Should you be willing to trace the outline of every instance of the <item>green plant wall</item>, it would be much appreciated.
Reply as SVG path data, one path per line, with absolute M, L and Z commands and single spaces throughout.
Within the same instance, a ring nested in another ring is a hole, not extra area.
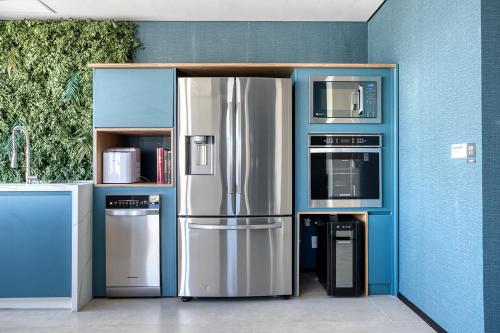
M 135 24 L 130 22 L 66 20 L 49 21 L 28 20 L 0 22 L 0 182 L 15 182 L 24 181 L 24 139 L 12 143 L 9 136 L 12 128 L 16 123 L 24 126 L 29 131 L 32 147 L 32 169 L 39 179 L 47 181 L 68 181 L 92 178 L 92 71 L 85 66 L 90 63 L 130 62 L 133 50 L 139 46 L 139 42 L 135 37 Z M 16 144 L 20 149 L 18 169 L 11 169 L 9 163 L 11 144 Z

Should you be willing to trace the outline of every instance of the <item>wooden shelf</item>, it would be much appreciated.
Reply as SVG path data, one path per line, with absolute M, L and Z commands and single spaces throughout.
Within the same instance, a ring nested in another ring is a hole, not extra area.
M 140 182 L 138 183 L 118 184 L 115 183 L 111 184 L 107 184 L 102 183 L 98 184 L 95 184 L 96 187 L 173 187 L 173 184 L 160 184 L 152 182 Z
M 396 67 L 396 64 L 390 64 L 338 63 L 91 63 L 86 66 L 92 68 L 168 68 L 189 69 L 208 69 L 229 67 L 248 68 L 327 68 L 392 68 Z
M 155 151 L 156 147 L 161 146 L 171 149 L 172 155 L 170 167 L 172 171 L 172 183 L 175 183 L 175 170 L 174 166 L 175 152 L 174 150 L 175 144 L 174 128 L 94 128 L 93 156 L 93 166 L 94 182 L 95 186 L 110 187 L 172 187 L 174 184 L 159 184 L 155 182 L 156 178 L 156 156 Z M 145 176 L 151 182 L 144 182 L 125 184 L 106 184 L 102 183 L 103 152 L 108 148 L 125 147 L 130 147 L 137 146 L 141 149 L 141 176 Z M 152 143 L 155 147 L 150 147 Z
M 142 69 L 174 68 L 178 70 L 179 74 L 189 76 L 252 76 L 275 77 L 290 77 L 294 69 L 299 68 L 395 68 L 396 64 L 380 64 L 330 63 L 113 63 L 101 64 L 96 63 L 92 64 L 88 64 L 87 67 L 97 69 L 129 69 L 133 68 Z

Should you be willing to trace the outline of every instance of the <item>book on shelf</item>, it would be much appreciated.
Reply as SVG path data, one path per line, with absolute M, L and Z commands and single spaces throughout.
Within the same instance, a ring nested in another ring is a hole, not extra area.
M 172 168 L 171 170 L 172 162 L 172 157 L 171 150 L 167 148 L 160 147 L 156 149 L 157 165 L 157 184 L 172 184 Z
M 156 173 L 157 183 L 160 184 L 164 183 L 164 167 L 165 169 L 164 160 L 164 147 L 160 147 L 156 149 L 157 167 Z
M 164 153 L 164 182 L 168 184 L 172 184 L 172 167 L 171 169 L 172 163 L 172 157 L 171 150 L 167 148 L 165 148 Z

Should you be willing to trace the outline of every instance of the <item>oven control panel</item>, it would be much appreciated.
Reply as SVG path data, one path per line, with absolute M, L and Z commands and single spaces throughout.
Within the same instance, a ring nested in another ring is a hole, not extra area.
M 106 197 L 106 209 L 158 209 L 160 201 L 160 195 L 110 195 Z
M 355 147 L 357 146 L 362 147 L 382 147 L 382 134 L 337 134 L 319 133 L 317 134 L 309 134 L 309 147 Z

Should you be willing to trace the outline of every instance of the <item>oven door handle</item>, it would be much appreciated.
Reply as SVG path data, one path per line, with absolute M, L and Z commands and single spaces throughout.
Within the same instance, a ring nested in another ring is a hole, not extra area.
M 282 228 L 282 223 L 278 222 L 279 223 L 265 224 L 242 225 L 223 225 L 209 224 L 205 224 L 189 223 L 188 226 L 189 229 L 193 229 L 214 230 L 252 230 L 273 229 Z
M 308 149 L 310 153 L 364 153 L 379 153 L 381 152 L 381 148 L 367 148 L 355 147 L 357 148 L 349 147 L 341 147 L 319 148 L 312 148 L 312 147 Z

